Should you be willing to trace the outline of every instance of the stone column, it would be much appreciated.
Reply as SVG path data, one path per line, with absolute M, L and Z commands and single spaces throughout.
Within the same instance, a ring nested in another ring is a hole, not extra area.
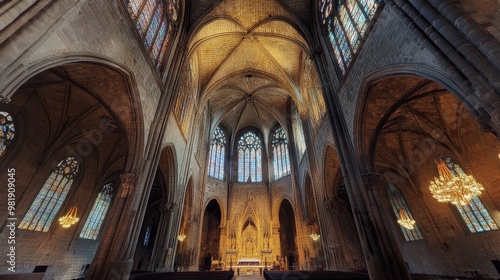
M 148 270 L 152 271 L 156 271 L 158 269 L 163 268 L 163 259 L 165 250 L 164 249 L 165 239 L 166 233 L 170 224 L 169 216 L 169 212 L 170 204 L 166 203 L 162 203 L 158 208 L 160 211 L 160 220 L 159 225 L 156 236 L 156 239 L 152 253 L 151 261 Z
M 108 280 L 123 279 L 128 279 L 133 266 L 133 259 L 126 258 L 126 251 L 127 247 L 130 242 L 135 242 L 135 240 L 131 240 L 131 233 L 128 229 L 132 227 L 132 223 L 137 221 L 134 219 L 136 211 L 132 210 L 131 207 L 138 178 L 137 174 L 128 173 L 120 175 L 120 185 L 113 207 L 113 216 L 107 231 L 101 242 L 90 270 L 87 279 L 104 279 Z
M 320 76 L 322 80 L 323 96 L 329 108 L 327 112 L 332 125 L 334 143 L 340 160 L 342 173 L 344 176 L 349 199 L 360 242 L 364 255 L 369 274 L 372 280 L 390 280 L 411 279 L 406 266 L 401 267 L 398 255 L 401 256 L 397 252 L 391 253 L 393 247 L 385 248 L 383 242 L 386 238 L 381 235 L 380 229 L 384 227 L 380 225 L 380 217 L 376 221 L 371 217 L 381 215 L 370 206 L 374 203 L 373 193 L 369 197 L 366 190 L 372 188 L 368 175 L 366 180 L 362 180 L 360 173 L 359 159 L 355 156 L 355 150 L 347 126 L 336 90 L 340 83 L 337 75 L 331 75 L 336 72 L 331 57 L 323 55 L 321 43 L 329 44 L 322 40 L 313 43 L 311 47 L 315 49 L 313 56 L 317 65 Z M 393 234 L 386 230 L 385 233 Z M 374 212 L 379 214 L 372 215 Z
M 174 204 L 170 204 L 170 208 L 168 209 L 169 215 L 169 226 L 165 236 L 165 247 L 163 248 L 164 254 L 162 265 L 160 271 L 173 271 L 174 266 L 175 256 L 176 256 L 175 251 L 177 247 L 178 237 L 177 231 L 178 219 L 176 223 L 174 220 L 177 208 L 179 208 L 176 203 L 172 203 Z
M 227 228 L 224 226 L 220 226 L 219 239 L 219 252 L 217 257 L 218 259 L 216 260 L 221 260 L 228 264 L 228 260 L 224 259 L 224 256 L 226 256 L 227 246 L 227 241 L 226 243 L 227 237 Z M 221 268 L 224 269 L 224 267 Z
M 273 252 L 270 258 L 272 262 L 273 261 L 274 261 L 278 262 L 275 264 L 279 264 L 279 258 L 277 261 L 276 257 L 277 255 L 280 259 L 282 256 L 281 250 L 280 233 L 280 227 L 278 226 L 274 226 L 273 224 L 272 228 L 271 243 L 271 248 Z
M 324 253 L 325 259 L 325 270 L 334 270 L 347 271 L 344 262 L 339 261 L 338 257 L 344 254 L 344 252 L 341 252 L 338 248 L 340 244 L 339 240 L 341 237 L 338 229 L 342 226 L 338 219 L 338 209 L 334 209 L 335 202 L 331 200 L 327 200 L 320 204 L 326 204 L 325 208 L 327 213 L 322 213 L 326 211 L 320 210 L 320 218 L 324 219 L 319 223 L 325 226 L 320 227 L 321 233 L 321 238 L 323 245 L 325 249 Z M 321 216 L 329 216 L 327 217 L 323 217 Z M 330 229 L 335 229 L 333 231 Z
M 390 225 L 389 216 L 382 202 L 382 192 L 387 189 L 388 185 L 385 179 L 381 174 L 371 173 L 361 175 L 366 195 L 367 216 L 362 215 L 362 222 L 364 230 L 369 229 L 375 236 L 370 237 L 372 243 L 371 248 L 372 255 L 377 256 L 378 260 L 382 262 L 381 267 L 385 269 L 386 279 L 396 279 L 401 280 L 405 279 L 412 280 L 402 254 Z M 377 267 L 371 269 L 380 270 Z

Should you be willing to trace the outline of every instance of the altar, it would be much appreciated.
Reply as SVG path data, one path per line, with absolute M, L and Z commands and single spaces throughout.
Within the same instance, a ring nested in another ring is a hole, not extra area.
M 237 266 L 246 267 L 246 266 L 250 266 L 254 267 L 255 266 L 259 266 L 260 264 L 260 259 L 254 258 L 242 258 L 237 260 Z
M 266 267 L 258 258 L 241 258 L 237 260 L 237 264 L 233 266 L 233 269 L 236 269 L 238 275 L 243 274 L 241 275 L 248 274 L 262 274 L 262 272 Z M 271 267 L 268 263 L 267 265 L 267 269 Z

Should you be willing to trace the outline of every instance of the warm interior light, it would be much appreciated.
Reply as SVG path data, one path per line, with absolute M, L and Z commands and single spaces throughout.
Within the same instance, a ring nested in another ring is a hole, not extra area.
M 313 233 L 309 236 L 311 237 L 313 241 L 315 241 L 319 240 L 320 236 L 320 235 L 316 233 Z
M 471 175 L 463 174 L 454 175 L 442 159 L 438 158 L 436 162 L 439 174 L 439 178 L 435 178 L 435 180 L 430 182 L 429 188 L 434 198 L 441 202 L 450 202 L 455 205 L 460 206 L 468 205 L 473 198 L 480 195 L 484 187 L 474 179 Z
M 68 228 L 79 221 L 79 218 L 75 216 L 77 216 L 77 206 L 75 205 L 73 206 L 72 206 L 66 215 L 60 218 L 59 217 L 59 222 L 63 228 Z
M 181 243 L 186 237 L 186 235 L 185 234 L 180 234 L 178 237 L 178 239 Z
M 410 230 L 412 230 L 414 229 L 414 225 L 416 222 L 412 219 L 409 218 L 403 208 L 400 208 L 400 217 L 397 221 L 401 226 Z

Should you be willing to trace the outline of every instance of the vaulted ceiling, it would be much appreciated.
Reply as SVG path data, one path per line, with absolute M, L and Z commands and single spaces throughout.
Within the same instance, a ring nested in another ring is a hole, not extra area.
M 198 81 L 199 103 L 200 108 L 208 105 L 212 125 L 222 123 L 230 134 L 250 125 L 262 130 L 265 134 L 277 124 L 286 125 L 289 118 L 290 104 L 294 101 L 300 108 L 303 99 L 300 89 L 304 62 L 309 56 L 310 51 L 304 35 L 307 22 L 300 20 L 310 18 L 311 1 L 284 1 L 270 0 L 265 2 L 254 0 L 225 0 L 223 1 L 200 1 L 190 7 L 191 27 L 188 49 L 190 60 L 197 72 Z

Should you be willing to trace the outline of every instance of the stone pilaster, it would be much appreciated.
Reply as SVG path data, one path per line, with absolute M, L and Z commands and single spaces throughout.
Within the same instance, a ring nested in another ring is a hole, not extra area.
M 133 260 L 127 258 L 127 247 L 136 240 L 130 240 L 133 236 L 129 229 L 136 220 L 134 219 L 136 212 L 132 209 L 132 205 L 138 179 L 138 175 L 131 173 L 126 173 L 121 175 L 120 176 L 120 186 L 118 190 L 119 195 L 116 198 L 116 207 L 115 216 L 112 222 L 114 231 L 112 234 L 112 239 L 105 262 L 103 264 L 103 268 L 96 270 L 101 272 L 92 275 L 92 279 L 108 279 L 112 280 L 117 279 L 128 279 L 129 276 L 132 269 Z
M 363 223 L 363 227 L 372 227 L 372 229 L 365 232 L 371 232 L 376 236 L 371 236 L 370 240 L 372 244 L 371 252 L 375 255 L 380 263 L 380 268 L 373 268 L 379 270 L 381 267 L 386 275 L 386 279 L 392 279 L 397 280 L 412 279 L 404 260 L 400 249 L 395 238 L 388 219 L 389 215 L 382 203 L 382 199 L 381 192 L 387 189 L 388 185 L 385 179 L 382 175 L 374 173 L 362 174 L 363 185 L 367 195 L 367 208 L 369 220 L 364 219 Z

